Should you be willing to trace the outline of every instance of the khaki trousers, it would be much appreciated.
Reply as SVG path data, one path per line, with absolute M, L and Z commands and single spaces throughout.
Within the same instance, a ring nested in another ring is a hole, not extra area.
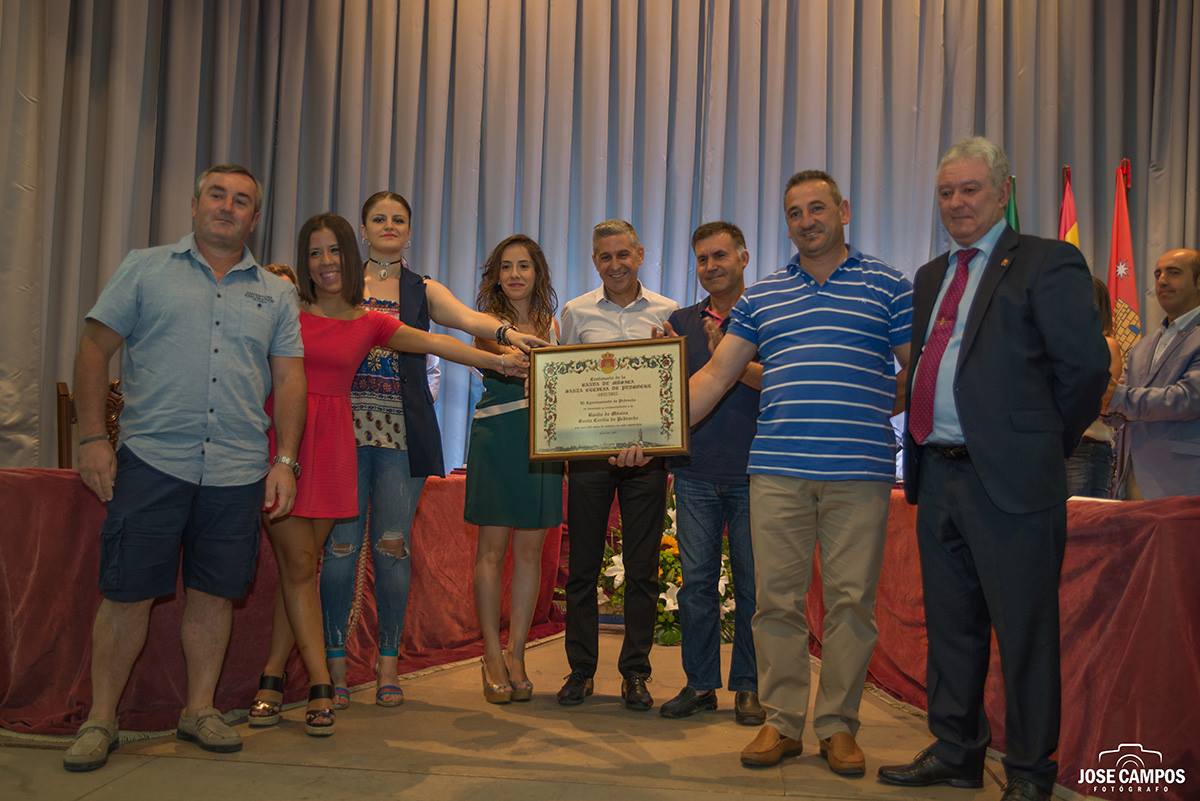
M 751 531 L 755 563 L 757 607 L 752 626 L 757 659 L 760 700 L 767 712 L 767 721 L 788 738 L 801 738 L 809 702 L 810 675 L 806 605 L 815 546 L 820 544 L 825 612 L 821 670 L 814 711 L 814 729 L 820 740 L 842 730 L 856 735 L 859 725 L 858 712 L 868 665 L 877 637 L 874 612 L 877 584 L 883 556 L 891 483 L 879 481 L 818 481 L 755 473 L 750 476 Z

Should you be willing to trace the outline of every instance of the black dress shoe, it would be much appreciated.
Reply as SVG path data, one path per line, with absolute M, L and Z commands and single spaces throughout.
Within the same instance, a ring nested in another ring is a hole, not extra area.
M 592 677 L 573 671 L 567 678 L 564 684 L 557 694 L 557 700 L 559 704 L 568 706 L 581 704 L 587 696 L 592 695 L 594 690 L 594 682 Z
M 677 695 L 661 707 L 660 713 L 663 717 L 675 719 L 689 717 L 701 711 L 717 709 L 717 699 L 715 690 L 697 691 L 686 685 Z
M 1001 801 L 1049 801 L 1051 794 L 1041 789 L 1028 779 L 1022 778 L 1014 778 L 1008 782 Z
M 650 676 L 642 674 L 632 673 L 622 680 L 621 693 L 626 709 L 641 711 L 649 710 L 653 705 L 653 699 L 646 686 Z
M 738 724 L 750 726 L 759 726 L 765 722 L 765 711 L 759 702 L 758 693 L 754 691 L 738 691 L 735 695 L 735 719 Z
M 963 788 L 982 788 L 982 772 L 970 773 L 947 765 L 926 749 L 919 753 L 912 762 L 904 765 L 881 766 L 878 771 L 878 781 L 887 784 L 905 786 L 926 786 L 942 784 Z

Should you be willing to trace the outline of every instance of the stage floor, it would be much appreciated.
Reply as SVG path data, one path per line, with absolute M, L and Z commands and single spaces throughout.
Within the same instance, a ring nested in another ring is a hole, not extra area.
M 1000 763 L 989 759 L 984 790 L 889 788 L 873 777 L 879 764 L 907 761 L 929 741 L 923 718 L 869 691 L 864 698 L 859 742 L 868 756 L 867 777 L 847 780 L 831 774 L 820 757 L 811 729 L 804 734 L 805 754 L 774 768 L 751 770 L 739 766 L 738 753 L 757 729 L 734 724 L 731 693 L 721 692 L 721 710 L 680 721 L 662 719 L 656 706 L 674 695 L 684 681 L 677 648 L 654 648 L 653 711 L 627 712 L 620 704 L 616 658 L 620 645 L 619 634 L 601 636 L 601 669 L 597 676 L 596 695 L 575 709 L 557 706 L 553 696 L 568 670 L 560 636 L 529 649 L 527 664 L 537 690 L 533 702 L 495 706 L 483 702 L 478 662 L 437 669 L 405 680 L 406 704 L 393 710 L 375 707 L 370 689 L 355 693 L 352 706 L 337 717 L 338 734 L 324 741 L 303 734 L 302 707 L 289 711 L 280 727 L 258 731 L 241 726 L 246 748 L 236 755 L 215 755 L 167 737 L 124 744 L 104 769 L 86 774 L 68 774 L 61 769 L 61 752 L 47 748 L 0 747 L 0 799 L 157 801 L 176 798 L 254 798 L 269 801 L 383 798 L 508 801 L 610 801 L 614 798 L 692 801 L 707 794 L 746 799 L 937 799 L 975 801 L 1000 798 Z M 730 646 L 723 647 L 723 663 L 728 666 Z

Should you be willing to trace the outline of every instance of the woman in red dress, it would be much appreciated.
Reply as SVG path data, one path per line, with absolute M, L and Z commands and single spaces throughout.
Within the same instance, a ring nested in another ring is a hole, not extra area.
M 293 642 L 297 645 L 310 681 L 306 733 L 324 737 L 334 732 L 333 691 L 325 659 L 324 641 L 317 576 L 319 558 L 335 519 L 357 516 L 356 455 L 350 399 L 351 380 L 364 357 L 375 345 L 415 353 L 433 353 L 451 361 L 523 377 L 528 363 L 522 355 L 491 353 L 473 348 L 451 337 L 408 327 L 388 315 L 362 309 L 364 274 L 353 228 L 343 217 L 324 213 L 307 220 L 298 235 L 297 287 L 303 303 L 300 318 L 307 386 L 307 408 L 303 438 L 300 443 L 296 502 L 289 517 L 269 522 L 269 534 L 280 571 L 270 654 L 260 682 L 260 692 L 282 693 L 282 673 Z M 250 711 L 250 726 L 272 726 L 279 721 L 281 703 L 257 697 Z

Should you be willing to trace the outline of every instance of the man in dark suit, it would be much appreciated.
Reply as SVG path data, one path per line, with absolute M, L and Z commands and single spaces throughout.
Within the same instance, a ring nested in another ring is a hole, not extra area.
M 930 730 L 937 740 L 907 765 L 880 767 L 879 780 L 892 785 L 979 787 L 990 733 L 982 702 L 993 625 L 999 642 L 1006 694 L 1006 801 L 1048 798 L 1055 781 L 1060 710 L 1058 584 L 1066 533 L 1064 460 L 1097 415 L 1109 377 L 1109 355 L 1092 297 L 1090 274 L 1081 253 L 1068 243 L 1020 235 L 1007 226 L 1003 216 L 1010 189 L 1008 160 L 1000 146 L 978 136 L 953 145 L 939 163 L 936 194 L 941 217 L 954 242 L 950 251 L 920 268 L 915 279 L 912 354 L 920 356 L 909 376 L 905 454 L 906 496 L 916 505 L 929 647 L 927 685 Z

